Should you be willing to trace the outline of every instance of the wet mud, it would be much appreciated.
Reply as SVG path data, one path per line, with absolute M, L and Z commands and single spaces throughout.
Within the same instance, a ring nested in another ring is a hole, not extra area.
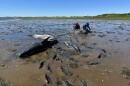
M 130 48 L 129 49 L 130 42 L 129 38 L 130 32 L 130 21 L 126 20 L 77 20 L 71 19 L 73 20 L 64 19 L 66 20 L 20 20 L 14 21 L 0 22 L 0 29 L 2 29 L 0 32 L 0 77 L 4 78 L 5 80 L 9 81 L 11 86 L 129 86 L 130 81 L 129 80 L 130 58 L 129 60 L 130 52 L 129 54 Z M 48 34 L 52 35 L 58 39 L 59 43 L 50 48 L 45 51 L 29 57 L 31 58 L 22 59 L 18 57 L 20 53 L 26 49 L 30 44 L 41 41 L 40 39 L 36 39 L 31 36 L 36 33 L 39 34 Z M 78 22 L 81 26 L 86 23 L 86 21 L 90 23 L 90 27 L 92 28 L 92 33 L 86 34 L 79 34 L 75 31 L 73 31 L 73 23 Z

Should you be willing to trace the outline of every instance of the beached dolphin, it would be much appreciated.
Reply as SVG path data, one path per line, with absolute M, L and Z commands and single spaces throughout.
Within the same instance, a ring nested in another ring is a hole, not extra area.
M 52 41 L 48 41 L 49 37 L 47 38 L 41 42 L 36 43 L 32 45 L 19 55 L 20 58 L 25 58 L 32 55 L 39 53 L 46 50 L 47 49 L 58 43 L 58 41 L 56 40 Z
M 75 49 L 77 52 L 81 53 L 81 51 L 79 47 L 77 45 L 66 42 L 65 43 L 67 47 L 71 47 Z
M 49 37 L 48 41 L 52 41 L 57 39 L 53 38 L 55 37 L 50 35 L 44 34 L 42 35 L 38 34 L 34 34 L 33 37 L 39 39 L 43 39 L 44 40 Z

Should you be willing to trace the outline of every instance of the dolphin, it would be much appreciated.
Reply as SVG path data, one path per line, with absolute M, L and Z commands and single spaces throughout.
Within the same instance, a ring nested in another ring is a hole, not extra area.
M 25 58 L 29 56 L 31 56 L 35 54 L 39 53 L 46 50 L 47 49 L 58 43 L 58 41 L 56 40 L 52 41 L 48 41 L 49 37 L 44 40 L 40 42 L 36 43 L 33 44 L 29 47 L 23 52 L 18 56 L 21 58 Z
M 70 47 L 74 47 L 72 48 L 74 49 L 78 52 L 81 53 L 81 51 L 79 47 L 77 45 L 66 42 L 65 41 L 66 46 L 68 47 L 72 46 Z

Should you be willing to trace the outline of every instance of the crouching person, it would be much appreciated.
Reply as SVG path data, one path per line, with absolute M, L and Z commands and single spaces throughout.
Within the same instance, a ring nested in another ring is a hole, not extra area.
M 90 28 L 88 21 L 84 26 L 83 24 L 83 29 L 85 32 L 85 34 L 91 33 L 92 32 Z
M 80 30 L 80 25 L 77 23 L 75 23 L 73 27 L 75 31 L 76 30 Z

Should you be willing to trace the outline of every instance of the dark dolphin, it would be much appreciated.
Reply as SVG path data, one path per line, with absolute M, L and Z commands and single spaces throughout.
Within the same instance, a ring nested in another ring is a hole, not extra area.
M 41 42 L 36 43 L 27 48 L 27 49 L 18 56 L 21 58 L 25 58 L 29 56 L 31 56 L 38 53 L 42 52 L 49 48 L 58 43 L 58 41 L 56 40 L 52 41 L 48 41 L 49 37 L 47 38 Z

